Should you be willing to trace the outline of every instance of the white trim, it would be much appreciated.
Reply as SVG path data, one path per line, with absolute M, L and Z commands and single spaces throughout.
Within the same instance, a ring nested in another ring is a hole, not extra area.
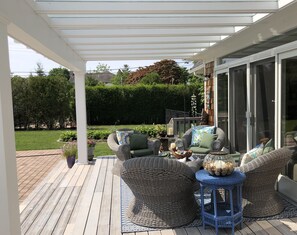
M 84 72 L 80 72 L 74 71 L 75 77 L 75 90 L 76 112 L 77 134 L 78 156 L 78 163 L 81 164 L 88 164 L 87 147 L 87 127 L 86 106 L 85 85 L 85 74 Z
M 251 84 L 252 80 L 251 69 L 251 65 L 252 64 L 248 63 L 246 65 L 246 86 L 247 97 L 246 116 L 246 124 L 247 142 L 247 151 L 251 149 L 252 147 L 252 137 L 253 139 L 252 132 L 251 119 L 252 115 L 251 110 Z
M 0 140 L 0 190 L 1 194 L 0 199 L 0 224 L 1 234 L 10 235 L 16 235 L 21 234 L 20 228 L 19 205 L 16 162 L 15 138 L 14 133 L 13 113 L 12 96 L 11 83 L 9 65 L 7 30 L 7 26 L 0 22 L 0 52 L 1 56 L 0 71 Z

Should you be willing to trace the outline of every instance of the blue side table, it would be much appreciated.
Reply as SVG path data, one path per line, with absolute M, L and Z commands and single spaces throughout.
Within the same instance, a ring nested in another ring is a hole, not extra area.
M 242 186 L 243 182 L 246 178 L 244 174 L 238 171 L 234 171 L 231 175 L 227 176 L 220 177 L 216 176 L 212 176 L 205 170 L 201 170 L 196 173 L 196 179 L 200 182 L 201 202 L 201 213 L 203 225 L 204 230 L 206 224 L 215 227 L 217 235 L 219 228 L 232 228 L 232 234 L 234 234 L 234 230 L 235 226 L 239 224 L 242 228 L 242 223 L 243 219 L 242 214 Z M 204 204 L 204 194 L 206 188 L 211 189 L 212 196 L 212 200 L 209 204 Z M 223 190 L 224 194 L 224 200 L 220 201 L 217 200 L 217 195 L 219 189 Z

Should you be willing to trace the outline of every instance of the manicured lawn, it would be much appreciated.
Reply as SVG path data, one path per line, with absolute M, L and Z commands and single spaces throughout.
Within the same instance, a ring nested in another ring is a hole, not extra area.
M 16 149 L 17 151 L 22 150 L 38 150 L 55 149 L 62 148 L 60 147 L 64 144 L 56 141 L 58 140 L 60 135 L 63 131 L 64 130 L 43 130 L 39 131 L 16 131 L 15 133 L 16 145 Z
M 61 133 L 66 130 L 41 130 L 39 131 L 15 131 L 16 147 L 16 151 L 25 150 L 39 150 L 54 149 L 58 149 L 62 147 L 63 143 L 57 141 Z M 106 142 L 102 141 L 103 142 L 97 142 L 94 152 L 95 156 L 99 156 L 112 155 L 112 151 L 109 148 Z M 111 130 L 125 128 L 134 128 L 141 125 L 123 125 L 119 126 L 90 126 L 89 129 L 106 130 Z M 151 126 L 150 124 L 146 126 Z

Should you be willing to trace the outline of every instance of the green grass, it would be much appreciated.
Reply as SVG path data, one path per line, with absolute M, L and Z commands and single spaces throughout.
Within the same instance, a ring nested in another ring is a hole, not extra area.
M 26 150 L 41 150 L 54 149 L 58 149 L 62 147 L 63 143 L 57 141 L 61 133 L 66 130 L 45 130 L 35 131 L 15 131 L 16 149 L 17 151 Z M 94 155 L 99 156 L 112 155 L 113 153 L 109 148 L 106 142 L 102 141 L 97 143 L 95 148 Z M 88 129 L 109 130 L 114 130 L 116 126 L 89 126 Z M 126 128 L 130 128 L 132 129 L 141 125 L 121 125 L 116 127 L 116 129 Z M 145 126 L 151 126 L 150 124 Z
M 24 150 L 39 150 L 56 149 L 60 149 L 63 144 L 56 141 L 58 140 L 60 135 L 63 131 L 64 130 L 43 130 L 39 131 L 15 131 L 16 149 L 17 151 Z

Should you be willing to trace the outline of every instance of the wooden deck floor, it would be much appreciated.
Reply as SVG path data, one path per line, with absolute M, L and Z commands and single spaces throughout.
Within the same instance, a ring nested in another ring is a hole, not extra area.
M 89 235 L 121 235 L 120 214 L 120 177 L 112 175 L 111 170 L 115 161 L 115 157 L 100 157 L 94 165 L 75 165 L 72 169 L 68 169 L 64 161 L 60 162 L 51 172 L 20 205 L 22 234 L 36 235 L 37 234 L 75 234 L 80 235 L 84 234 Z M 245 223 L 243 229 L 236 231 L 236 234 L 261 234 L 278 235 L 297 234 L 297 218 L 292 219 L 274 220 Z M 136 233 L 125 233 L 125 235 L 190 235 L 203 234 L 201 235 L 215 234 L 214 229 L 208 228 L 205 230 L 201 227 L 196 228 L 178 229 L 169 229 L 160 231 Z M 220 229 L 220 234 L 231 234 L 230 230 Z

